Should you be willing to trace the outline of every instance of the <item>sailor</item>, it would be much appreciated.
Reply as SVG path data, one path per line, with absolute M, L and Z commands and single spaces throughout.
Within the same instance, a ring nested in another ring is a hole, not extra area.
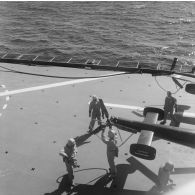
M 158 173 L 158 190 L 164 192 L 168 190 L 168 188 L 172 187 L 174 187 L 172 186 L 176 184 L 173 184 L 173 180 L 170 178 L 170 174 L 174 172 L 174 166 L 172 162 L 166 162 L 165 165 L 160 167 Z
M 165 124 L 167 119 L 168 114 L 169 114 L 172 121 L 176 124 L 177 124 L 177 121 L 174 115 L 174 112 L 177 111 L 177 102 L 176 98 L 175 98 L 172 96 L 170 91 L 167 91 L 167 95 L 165 99 L 164 110 L 164 118 L 162 122 L 159 124 Z
M 87 132 L 92 132 L 93 130 L 93 128 L 95 124 L 96 119 L 98 121 L 98 125 L 101 125 L 101 104 L 99 100 L 95 94 L 94 96 L 93 94 L 92 99 L 89 106 L 89 117 L 91 117 L 91 120 L 89 126 L 89 131 Z
M 69 179 L 68 183 L 70 186 L 74 186 L 73 180 L 74 178 L 74 173 L 73 169 L 79 167 L 79 164 L 78 166 L 76 157 L 77 151 L 77 149 L 75 140 L 72 138 L 70 138 L 65 146 L 60 152 L 59 154 L 63 157 L 63 160 L 66 165 L 67 170 L 68 174 L 68 179 Z
M 109 166 L 111 177 L 113 179 L 115 179 L 117 172 L 117 171 L 114 160 L 116 156 L 117 157 L 118 157 L 118 153 L 119 151 L 117 145 L 117 137 L 116 133 L 112 128 L 111 126 L 109 127 L 108 136 L 105 136 L 105 127 L 102 131 L 101 138 L 103 142 L 107 145 L 107 158 Z

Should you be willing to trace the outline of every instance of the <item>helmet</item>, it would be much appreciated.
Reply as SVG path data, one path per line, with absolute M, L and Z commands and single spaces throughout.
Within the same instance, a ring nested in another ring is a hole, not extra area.
M 98 99 L 96 95 L 93 95 L 92 98 L 92 100 L 96 101 Z
M 67 143 L 69 147 L 70 146 L 74 146 L 76 143 L 74 139 L 72 138 L 70 138 Z
M 169 91 L 167 91 L 167 95 L 170 96 L 171 96 L 171 92 Z
M 108 137 L 112 139 L 115 137 L 116 133 L 113 129 L 110 129 L 108 132 Z
M 167 171 L 174 171 L 174 166 L 172 162 L 166 162 L 164 166 L 164 169 Z

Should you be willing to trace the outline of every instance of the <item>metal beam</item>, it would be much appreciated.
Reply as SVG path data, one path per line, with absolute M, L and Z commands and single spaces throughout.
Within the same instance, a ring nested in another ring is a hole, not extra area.
M 122 129 L 129 132 L 132 132 L 128 130 L 128 128 L 136 129 L 139 133 L 142 129 L 153 131 L 155 136 L 172 142 L 190 147 L 195 148 L 195 131 L 188 129 L 181 128 L 164 125 L 155 124 L 151 124 L 137 121 L 129 120 L 122 118 L 112 117 L 111 121 L 113 124 L 114 125 L 120 125 L 127 128 L 127 129 Z

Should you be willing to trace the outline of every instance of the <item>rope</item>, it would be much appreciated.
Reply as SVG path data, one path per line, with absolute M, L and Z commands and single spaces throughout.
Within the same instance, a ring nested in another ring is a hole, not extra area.
M 121 143 L 118 147 L 120 147 L 126 143 L 134 134 L 132 133 L 125 141 Z
M 96 133 L 95 135 L 101 140 L 101 139 Z
M 49 75 L 39 74 L 26 72 L 20 71 L 15 70 L 11 69 L 1 66 L 0 67 L 6 70 L 9 70 L 10 72 L 22 74 L 37 76 L 48 77 L 53 78 L 57 78 L 72 79 L 77 79 L 92 78 L 102 78 L 115 76 L 127 74 L 129 73 L 124 72 L 116 74 L 104 75 L 100 76 L 88 77 L 73 77 L 57 76 Z
M 75 173 L 84 171 L 95 170 L 102 170 L 106 172 L 106 174 L 108 174 L 108 170 L 104 168 L 85 168 L 87 169 L 82 169 L 74 171 Z M 63 176 L 59 176 L 56 180 L 57 183 L 61 183 L 63 178 L 64 177 L 67 175 L 61 175 Z M 87 183 L 85 184 L 88 184 L 102 177 L 102 176 L 102 175 L 95 178 Z
M 155 75 L 155 80 L 157 84 L 163 91 L 167 92 L 167 90 L 163 88 L 157 80 L 157 79 Z M 178 90 L 177 87 L 176 88 L 177 90 L 175 92 L 170 92 L 173 94 L 174 94 L 178 93 L 181 89 L 182 88 L 178 88 Z M 188 81 L 187 81 L 181 86 L 183 87 Z M 175 83 L 175 85 L 176 85 L 176 84 Z
M 119 129 L 117 128 L 118 133 L 121 140 L 122 141 L 123 141 L 120 133 Z
M 134 134 L 133 132 L 128 138 L 123 141 L 118 147 L 120 147 L 126 143 Z M 119 130 L 117 127 L 117 130 L 121 140 L 122 141 L 122 138 Z M 97 137 L 98 138 L 101 140 L 102 140 L 101 137 L 98 136 L 98 134 L 95 134 Z M 95 121 L 98 121 L 96 118 Z M 105 122 L 105 124 L 106 124 L 106 123 Z

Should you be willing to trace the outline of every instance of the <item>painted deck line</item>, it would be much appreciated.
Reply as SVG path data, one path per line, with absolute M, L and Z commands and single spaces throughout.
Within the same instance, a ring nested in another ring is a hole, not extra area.
M 0 85 L 0 87 L 2 87 L 5 91 L 3 92 L 8 92 L 8 89 L 7 91 L 6 86 L 2 84 L 3 85 Z M 2 108 L 4 111 L 6 109 L 8 105 L 5 103 Z M 9 96 L 6 96 L 5 100 L 7 101 L 5 102 L 8 102 L 10 98 Z M 0 113 L 0 118 L 2 115 L 2 113 Z
M 173 74 L 172 76 L 176 78 L 181 78 L 182 76 L 181 75 Z
M 100 75 L 100 78 L 93 78 L 79 79 L 68 81 L 56 83 L 45 85 L 32 87 L 21 89 L 10 91 L 8 91 L 0 93 L 0 97 L 12 95 L 28 92 L 40 90 L 45 89 L 57 87 L 69 85 L 74 84 L 82 83 L 92 81 L 103 79 L 109 78 L 110 75 L 111 76 L 115 76 L 123 74 L 123 72 L 118 72 L 118 73 L 102 75 Z M 107 75 L 108 77 L 106 77 Z
M 7 104 L 4 104 L 3 109 L 3 110 L 7 108 Z
M 108 103 L 104 103 L 106 106 L 111 107 L 119 108 L 126 109 L 134 110 L 143 111 L 144 109 L 144 108 L 136 106 L 124 105 L 116 104 Z
M 6 96 L 6 101 L 9 101 L 10 97 L 8 96 Z
M 116 108 L 127 109 L 132 110 L 143 111 L 144 109 L 145 108 L 137 106 L 125 105 L 116 104 L 108 103 L 104 103 L 106 106 Z M 191 112 L 187 112 L 186 111 L 182 112 L 177 112 L 174 114 L 184 117 L 194 118 L 195 120 L 195 113 Z
M 178 112 L 174 114 L 184 117 L 188 117 L 193 118 L 195 119 L 195 113 L 189 112 L 184 112 L 186 111 L 182 112 Z

